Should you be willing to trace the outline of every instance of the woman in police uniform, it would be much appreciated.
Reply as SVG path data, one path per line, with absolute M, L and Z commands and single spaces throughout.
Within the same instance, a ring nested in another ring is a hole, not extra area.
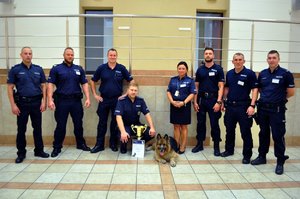
M 177 69 L 178 75 L 171 78 L 168 86 L 167 93 L 168 100 L 170 101 L 170 121 L 174 126 L 174 137 L 177 142 L 178 146 L 178 154 L 184 154 L 187 141 L 188 129 L 187 125 L 191 123 L 191 101 L 196 93 L 195 84 L 194 80 L 190 77 L 187 76 L 188 66 L 186 62 L 182 61 L 177 64 Z

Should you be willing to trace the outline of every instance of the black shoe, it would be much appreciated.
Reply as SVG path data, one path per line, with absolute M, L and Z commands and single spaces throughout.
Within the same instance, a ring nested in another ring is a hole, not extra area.
M 214 156 L 220 156 L 221 154 L 219 149 L 214 149 Z
M 85 144 L 80 145 L 82 146 L 77 146 L 77 149 L 80 149 L 84 151 L 91 151 L 90 147 L 89 147 Z
M 117 152 L 118 151 L 118 147 L 115 145 L 110 145 L 110 147 L 113 152 Z
M 255 165 L 266 164 L 267 162 L 265 157 L 259 156 L 257 158 L 251 161 L 251 165 Z
M 120 150 L 121 153 L 123 154 L 127 153 L 127 143 L 121 143 Z
M 48 158 L 49 156 L 49 154 L 44 152 L 45 151 L 40 151 L 42 152 L 34 152 L 34 156 L 44 158 Z
M 185 150 L 183 151 L 178 150 L 178 154 L 184 154 L 185 152 Z
M 61 151 L 61 149 L 54 148 L 51 154 L 51 157 L 57 157 L 58 155 Z
M 231 156 L 235 153 L 227 152 L 229 151 L 225 151 L 220 154 L 221 157 L 226 157 Z
M 17 163 L 22 163 L 23 161 L 26 157 L 27 156 L 21 155 L 20 155 L 16 158 L 15 163 L 19 164 Z
M 284 171 L 284 169 L 283 164 L 277 164 L 276 166 L 275 173 L 278 175 L 282 175 Z
M 250 164 L 250 158 L 243 158 L 242 160 L 242 164 Z
M 198 144 L 192 149 L 192 153 L 196 153 L 203 150 L 203 144 Z
M 104 147 L 99 145 L 95 145 L 90 151 L 92 153 L 96 153 L 104 150 Z

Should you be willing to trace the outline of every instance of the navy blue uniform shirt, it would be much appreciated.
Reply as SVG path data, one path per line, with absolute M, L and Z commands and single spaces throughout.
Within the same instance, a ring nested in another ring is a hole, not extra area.
M 286 99 L 286 89 L 289 88 L 293 88 L 295 87 L 293 74 L 286 69 L 285 69 L 278 66 L 271 74 L 271 72 L 269 68 L 261 71 L 258 77 L 258 88 L 260 88 L 260 97 L 259 101 L 269 103 L 277 103 L 284 102 Z
M 225 87 L 229 87 L 229 91 L 227 96 L 227 100 L 232 101 L 245 101 L 250 99 L 249 95 L 251 91 L 251 89 L 257 88 L 258 84 L 255 72 L 245 67 L 238 73 L 236 73 L 234 69 L 229 70 L 226 75 L 226 80 Z
M 140 124 L 140 114 L 142 113 L 145 115 L 150 112 L 143 98 L 137 96 L 133 102 L 132 103 L 131 99 L 127 96 L 123 98 L 118 100 L 115 110 L 115 115 L 121 115 L 123 120 L 124 125 L 127 126 L 134 124 L 135 125 Z
M 194 94 L 196 93 L 195 84 L 194 80 L 191 78 L 187 76 L 186 76 L 181 79 L 180 80 L 179 76 L 175 76 L 170 79 L 170 80 L 167 91 L 171 93 L 173 100 L 178 101 L 184 101 L 190 94 Z M 179 91 L 178 95 L 176 96 L 175 97 L 175 92 L 178 91 Z
M 50 71 L 50 73 L 48 78 L 48 82 L 51 83 L 55 84 L 56 88 L 56 93 L 66 95 L 70 95 L 77 94 L 81 93 L 81 89 L 80 85 L 88 82 L 86 78 L 85 72 L 81 66 L 73 64 L 70 66 L 63 62 L 63 63 L 55 65 L 53 67 Z
M 214 64 L 212 67 L 208 68 L 204 65 L 201 66 L 197 69 L 196 74 L 196 78 L 195 82 L 199 82 L 199 92 L 217 93 L 219 89 L 218 84 L 220 82 L 225 82 L 223 69 L 220 65 Z
M 43 70 L 40 66 L 33 64 L 28 68 L 27 67 L 23 62 L 21 63 L 16 65 L 11 68 L 8 74 L 7 84 L 15 84 L 17 91 L 17 92 L 20 96 L 31 97 L 35 96 L 40 95 L 42 94 L 41 83 L 45 83 L 46 81 L 45 75 Z
M 114 69 L 112 69 L 108 66 L 108 62 L 99 66 L 93 76 L 91 80 L 95 82 L 99 80 L 101 81 L 100 88 L 99 86 L 99 91 L 102 97 L 112 98 L 121 96 L 123 91 L 123 80 L 131 81 L 133 79 L 132 77 L 124 65 L 120 64 L 117 63 Z

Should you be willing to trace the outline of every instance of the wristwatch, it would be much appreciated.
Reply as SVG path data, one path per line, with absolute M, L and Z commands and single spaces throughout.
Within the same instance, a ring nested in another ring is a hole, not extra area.
M 222 105 L 222 101 L 217 101 L 216 103 L 220 105 Z
M 251 105 L 249 106 L 255 109 L 255 105 Z

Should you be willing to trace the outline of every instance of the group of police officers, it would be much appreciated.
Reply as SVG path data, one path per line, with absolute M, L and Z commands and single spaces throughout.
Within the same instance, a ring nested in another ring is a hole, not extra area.
M 21 163 L 26 157 L 26 129 L 29 116 L 32 122 L 34 142 L 35 146 L 34 155 L 38 157 L 48 158 L 49 154 L 45 152 L 42 137 L 42 113 L 48 106 L 51 110 L 55 110 L 54 115 L 57 124 L 54 133 L 53 150 L 50 157 L 56 157 L 61 151 L 66 133 L 66 125 L 69 113 L 72 118 L 77 149 L 96 153 L 104 150 L 105 137 L 109 112 L 111 111 L 110 137 L 109 144 L 112 151 L 118 151 L 117 145 L 121 140 L 121 153 L 127 153 L 127 143 L 132 133 L 131 124 L 141 124 L 139 120 L 140 112 L 145 115 L 148 125 L 144 139 L 148 141 L 155 136 L 155 131 L 151 116 L 144 100 L 137 96 L 138 87 L 126 67 L 121 64 L 117 63 L 117 51 L 113 48 L 108 50 L 107 54 L 108 62 L 99 66 L 90 81 L 92 93 L 98 104 L 97 112 L 99 119 L 97 130 L 97 139 L 95 145 L 91 150 L 86 144 L 83 134 L 83 108 L 82 104 L 83 92 L 85 96 L 84 107 L 90 107 L 89 86 L 83 68 L 73 63 L 74 57 L 74 50 L 69 47 L 64 50 L 64 61 L 54 66 L 51 70 L 47 81 L 42 67 L 32 63 L 32 51 L 30 47 L 23 47 L 20 54 L 22 62 L 12 67 L 8 75 L 8 95 L 11 106 L 12 113 L 17 115 L 17 136 L 16 140 L 17 154 L 16 163 Z M 243 53 L 234 54 L 232 62 L 235 67 L 227 72 L 225 81 L 223 68 L 214 62 L 214 49 L 207 47 L 204 51 L 204 63 L 196 71 L 195 85 L 197 92 L 194 96 L 194 109 L 197 113 L 197 144 L 192 150 L 193 154 L 203 150 L 203 143 L 206 137 L 206 112 L 209 116 L 211 131 L 215 156 L 227 157 L 234 154 L 236 124 L 239 123 L 241 135 L 243 140 L 243 156 L 242 163 L 255 165 L 266 164 L 266 155 L 269 149 L 271 131 L 274 143 L 274 150 L 277 161 L 275 173 L 281 175 L 284 171 L 284 163 L 289 158 L 285 154 L 285 115 L 287 99 L 294 95 L 294 78 L 290 72 L 279 65 L 280 55 L 276 50 L 271 50 L 267 56 L 268 68 L 260 72 L 257 79 L 255 73 L 244 66 L 245 61 Z M 251 161 L 253 143 L 251 129 L 254 117 L 260 128 L 258 157 Z M 219 145 L 221 138 L 219 123 L 221 116 L 221 111 L 225 111 L 224 120 L 226 131 L 225 151 L 221 153 Z M 122 96 L 123 80 L 130 82 L 127 93 Z M 100 80 L 99 93 L 96 92 L 96 84 Z M 257 113 L 254 112 L 257 106 Z

